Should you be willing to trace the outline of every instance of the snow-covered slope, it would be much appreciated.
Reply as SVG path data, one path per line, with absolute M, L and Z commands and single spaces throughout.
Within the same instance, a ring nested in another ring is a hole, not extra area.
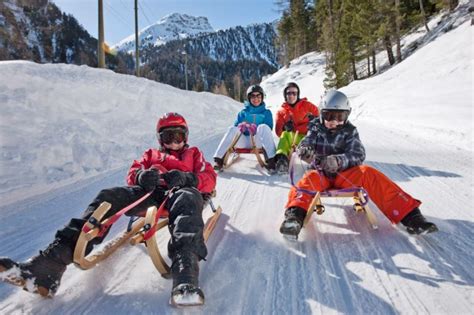
M 140 156 L 145 149 L 156 145 L 155 127 L 157 119 L 164 111 L 175 111 L 187 116 L 191 128 L 190 140 L 198 140 L 210 133 L 223 131 L 231 122 L 240 105 L 231 99 L 207 93 L 185 92 L 167 85 L 126 75 L 118 75 L 108 70 L 99 70 L 84 66 L 64 65 L 43 65 L 22 61 L 0 62 L 0 94 L 1 104 L 0 135 L 1 159 L 0 196 L 2 204 L 40 192 L 109 170 L 129 164 L 134 159 Z M 214 121 L 213 125 L 202 123 L 208 119 Z
M 266 175 L 251 156 L 245 157 L 218 178 L 216 203 L 224 208 L 223 216 L 208 244 L 210 255 L 201 265 L 201 285 L 207 296 L 205 307 L 182 311 L 170 308 L 168 302 L 171 282 L 160 277 L 143 248 L 126 246 L 91 271 L 82 271 L 72 266 L 66 272 L 57 295 L 53 300 L 45 300 L 0 283 L 0 313 L 5 314 L 127 314 L 131 313 L 152 314 L 198 313 L 205 314 L 471 314 L 474 303 L 474 277 L 472 273 L 474 226 L 472 211 L 473 190 L 472 107 L 472 54 L 467 47 L 472 39 L 472 28 L 467 22 L 432 41 L 399 65 L 374 78 L 354 83 L 345 88 L 354 107 L 352 119 L 357 126 L 367 150 L 368 163 L 380 169 L 415 197 L 423 201 L 422 212 L 441 228 L 438 233 L 422 237 L 414 237 L 393 226 L 378 212 L 379 230 L 370 229 L 364 218 L 353 211 L 349 200 L 325 199 L 326 213 L 313 219 L 295 244 L 284 242 L 278 232 L 289 186 L 287 177 Z M 16 167 L 19 178 L 42 167 L 49 170 L 49 147 L 61 142 L 63 148 L 75 148 L 75 143 L 54 122 L 50 128 L 43 122 L 69 120 L 69 127 L 87 135 L 90 129 L 98 131 L 87 138 L 88 147 L 100 146 L 112 137 L 119 143 L 125 141 L 124 147 L 134 146 L 124 158 L 151 145 L 154 123 L 159 112 L 170 110 L 185 112 L 191 125 L 192 142 L 201 144 L 207 157 L 211 157 L 226 126 L 232 122 L 238 109 L 235 103 L 209 94 L 185 92 L 144 80 L 86 68 L 37 65 L 21 63 L 0 63 L 0 78 L 2 166 L 0 176 L 2 183 L 16 179 L 9 167 Z M 121 169 L 102 168 L 97 175 L 47 193 L 0 206 L 0 253 L 23 261 L 51 241 L 55 231 L 70 217 L 78 215 L 100 188 L 122 184 L 128 163 L 124 161 Z M 293 67 L 266 80 L 267 99 L 275 111 L 282 98 L 281 91 L 289 73 L 303 88 L 303 93 L 316 104 L 321 94 L 322 68 L 296 61 Z M 29 183 L 33 186 L 50 177 L 47 170 Z M 413 87 L 425 92 L 423 97 L 406 91 Z M 37 149 L 35 156 L 22 152 L 27 146 Z M 67 69 L 69 78 L 61 84 L 61 73 Z M 36 98 L 44 108 L 48 111 L 35 110 Z M 105 152 L 120 156 L 124 148 Z M 446 104 L 452 104 L 452 116 L 445 112 Z M 106 113 L 100 120 L 90 120 L 102 111 Z M 121 127 L 109 132 L 110 121 Z M 167 237 L 165 232 L 158 237 L 164 246 Z M 135 127 L 141 119 L 147 120 L 144 127 Z M 317 56 L 303 56 L 309 60 L 319 60 Z M 441 130 L 447 130 L 455 136 L 445 136 Z M 407 93 L 415 100 L 407 102 Z M 67 100 L 76 104 L 69 108 Z
M 205 33 L 214 32 L 214 30 L 206 17 L 196 17 L 185 14 L 174 13 L 165 16 L 153 25 L 148 26 L 139 32 L 139 46 L 153 45 L 158 46 L 163 44 L 171 40 L 182 39 L 194 35 Z M 122 51 L 134 53 L 135 47 L 135 35 L 132 34 L 113 46 L 113 48 Z

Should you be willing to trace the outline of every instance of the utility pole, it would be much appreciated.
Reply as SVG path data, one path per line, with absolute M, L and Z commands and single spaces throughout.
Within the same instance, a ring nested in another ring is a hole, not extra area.
M 188 90 L 188 83 L 187 66 L 187 54 L 185 50 L 181 53 L 184 55 L 185 59 L 185 71 L 184 69 L 185 73 L 185 89 Z
M 135 5 L 135 44 L 136 48 L 135 46 L 136 72 L 136 76 L 138 77 L 140 76 L 139 63 L 139 50 L 138 43 L 139 45 L 138 30 L 138 7 L 137 0 L 134 1 Z
M 102 0 L 98 0 L 98 68 L 105 68 L 105 62 L 104 43 L 104 31 L 103 10 L 103 2 Z

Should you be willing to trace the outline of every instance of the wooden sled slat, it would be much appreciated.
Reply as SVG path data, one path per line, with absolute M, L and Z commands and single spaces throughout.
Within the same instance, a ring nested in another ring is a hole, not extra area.
M 321 197 L 328 198 L 353 198 L 354 203 L 353 208 L 358 212 L 363 212 L 372 228 L 377 230 L 378 226 L 378 222 L 376 217 L 366 202 L 363 192 L 358 192 L 356 196 L 354 196 L 354 192 L 340 192 L 337 190 L 330 190 L 323 192 L 317 192 L 313 198 L 308 208 L 306 216 L 303 223 L 303 227 L 305 227 L 309 221 L 314 211 L 321 215 L 324 211 L 324 207 L 321 201 Z M 363 207 L 362 204 L 365 204 Z
M 226 169 L 228 168 L 236 161 L 239 154 L 255 154 L 258 162 L 261 167 L 265 167 L 266 163 L 262 157 L 263 152 L 264 152 L 262 148 L 257 148 L 254 136 L 250 135 L 251 142 L 252 148 L 236 148 L 235 146 L 242 135 L 242 133 L 240 133 L 236 135 L 235 134 L 234 138 L 226 152 L 223 158 L 223 168 Z M 229 158 L 234 155 L 237 157 L 231 159 Z
M 164 219 L 157 224 L 155 235 L 146 241 L 146 243 L 149 255 L 154 265 L 163 277 L 167 279 L 171 277 L 170 270 L 170 266 L 166 262 L 160 252 L 159 247 L 156 240 L 156 233 L 162 228 L 168 225 L 168 219 Z M 219 206 L 214 214 L 209 218 L 204 227 L 203 236 L 206 243 L 212 233 L 221 214 L 223 209 Z M 148 223 L 154 222 L 156 214 L 156 207 L 152 207 L 148 209 L 145 224 L 150 224 Z
M 157 207 L 151 207 L 147 210 L 145 218 L 140 218 L 134 222 L 130 232 L 124 232 L 110 241 L 100 250 L 86 256 L 85 255 L 88 242 L 98 235 L 99 231 L 99 227 L 93 225 L 89 221 L 84 224 L 92 230 L 86 233 L 82 230 L 76 245 L 73 258 L 74 263 L 81 269 L 86 270 L 95 266 L 96 264 L 110 256 L 119 247 L 129 240 L 132 245 L 138 244 L 143 242 L 143 236 L 145 232 L 144 226 L 153 227 L 157 213 Z M 158 222 L 155 228 L 155 234 L 145 241 L 148 253 L 154 265 L 164 278 L 171 278 L 170 267 L 166 262 L 160 252 L 156 237 L 156 234 L 159 230 L 168 225 L 168 219 L 166 218 Z M 210 237 L 222 212 L 220 205 L 214 214 L 209 218 L 204 226 L 203 235 L 205 242 Z M 95 219 L 96 222 L 100 222 L 111 206 L 110 203 L 104 202 L 94 212 L 91 217 Z
M 118 236 L 109 242 L 100 250 L 92 254 L 85 256 L 87 246 L 90 240 L 91 240 L 99 233 L 99 228 L 94 226 L 89 222 L 85 223 L 89 228 L 93 229 L 87 233 L 81 231 L 81 233 L 76 244 L 73 259 L 74 263 L 80 268 L 86 270 L 91 268 L 101 261 L 107 258 L 129 239 L 139 231 L 143 227 L 145 220 L 141 218 L 133 223 L 131 231 L 122 233 Z M 95 218 L 100 223 L 102 218 L 112 206 L 107 202 L 103 202 L 94 212 L 91 217 Z

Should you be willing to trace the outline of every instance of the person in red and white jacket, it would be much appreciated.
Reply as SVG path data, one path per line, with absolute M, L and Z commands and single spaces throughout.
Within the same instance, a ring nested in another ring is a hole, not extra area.
M 204 298 L 198 282 L 199 270 L 199 260 L 204 259 L 207 253 L 203 235 L 204 224 L 202 214 L 205 202 L 215 188 L 217 175 L 210 163 L 206 162 L 200 150 L 188 145 L 188 126 L 182 115 L 175 113 L 166 113 L 158 121 L 156 130 L 160 149 L 148 149 L 140 160 L 134 160 L 127 176 L 127 186 L 116 187 L 102 190 L 90 204 L 80 218 L 74 218 L 63 228 L 57 231 L 53 242 L 36 256 L 23 263 L 18 263 L 6 257 L 0 258 L 0 275 L 15 271 L 15 282 L 24 284 L 24 290 L 52 297 L 56 293 L 62 276 L 67 266 L 73 262 L 74 249 L 84 224 L 103 201 L 109 202 L 112 206 L 105 216 L 108 217 L 147 194 L 151 195 L 129 211 L 127 215 L 142 213 L 152 206 L 159 206 L 166 200 L 165 207 L 168 211 L 170 238 L 168 246 L 168 254 L 172 261 L 171 272 L 173 279 L 173 293 L 183 287 L 194 289 Z M 98 244 L 103 240 L 95 238 L 91 243 Z M 25 285 L 31 282 L 35 285 Z

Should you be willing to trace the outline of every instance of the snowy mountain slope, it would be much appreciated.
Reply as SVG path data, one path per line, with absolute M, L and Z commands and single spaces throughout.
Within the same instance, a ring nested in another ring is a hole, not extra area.
M 201 263 L 201 285 L 207 296 L 205 307 L 186 310 L 173 309 L 167 305 L 171 283 L 158 275 L 143 247 L 126 247 L 94 269 L 85 272 L 71 266 L 64 275 L 61 288 L 54 300 L 44 300 L 0 283 L 0 313 L 5 314 L 127 314 L 131 313 L 154 314 L 320 314 L 400 314 L 470 314 L 474 301 L 474 278 L 472 272 L 474 228 L 472 212 L 473 187 L 472 120 L 472 91 L 465 88 L 472 85 L 472 53 L 453 53 L 453 48 L 462 48 L 473 33 L 467 22 L 425 46 L 401 64 L 374 78 L 354 83 L 344 89 L 351 97 L 353 116 L 367 150 L 368 163 L 380 169 L 411 194 L 423 201 L 422 212 L 440 227 L 440 232 L 423 237 L 414 237 L 393 226 L 378 211 L 379 230 L 370 229 L 364 217 L 353 212 L 349 200 L 325 199 L 326 212 L 311 221 L 298 243 L 286 243 L 278 233 L 289 185 L 285 176 L 268 176 L 256 166 L 255 158 L 246 156 L 219 177 L 215 202 L 224 208 L 223 216 L 208 244 L 210 254 L 206 262 Z M 129 163 L 124 160 L 122 169 L 101 168 L 97 175 L 47 193 L 0 206 L 0 253 L 21 260 L 34 254 L 52 238 L 55 230 L 70 216 L 78 215 L 100 188 L 121 184 Z M 188 110 L 188 119 L 192 121 L 191 132 L 198 132 L 191 142 L 202 144 L 206 157 L 210 158 L 227 125 L 231 123 L 238 108 L 229 100 L 229 110 L 222 115 L 224 98 L 200 93 L 191 94 L 154 83 L 153 88 L 143 89 L 140 95 L 146 100 L 149 92 L 163 96 L 165 103 L 151 111 L 162 111 L 176 105 L 175 99 L 182 99 L 180 110 Z M 25 67 L 18 64 L 0 84 L 2 103 L 15 101 L 18 112 L 31 107 L 33 98 L 46 99 L 59 110 L 65 103 L 60 98 L 62 91 L 52 85 L 43 91 L 36 87 L 34 77 L 27 77 L 28 86 L 18 87 L 18 80 L 25 80 Z M 317 104 L 323 71 L 308 64 L 289 68 L 288 73 L 302 73 L 292 78 L 305 87 L 303 93 Z M 412 109 L 413 103 L 405 102 L 406 84 L 410 83 L 431 93 L 416 99 L 416 107 L 429 110 L 430 120 L 422 123 L 465 136 L 447 137 L 417 127 L 425 112 Z M 87 104 L 91 96 L 84 91 L 91 81 L 93 86 L 112 86 L 123 78 L 114 74 L 103 78 L 101 70 L 89 73 L 90 80 L 79 81 L 82 93 L 73 94 L 78 104 Z M 117 89 L 106 89 L 102 95 L 94 93 L 95 100 L 110 99 L 100 103 L 101 108 L 114 101 L 121 104 L 120 99 L 137 88 L 143 79 L 132 78 Z M 274 82 L 272 87 L 266 86 L 267 98 L 275 111 L 282 98 L 281 91 L 287 78 L 278 73 L 265 82 Z M 1 143 L 10 138 L 23 141 L 18 124 L 3 119 L 5 110 L 2 104 Z M 152 114 L 143 107 L 131 116 L 127 110 L 111 110 L 122 125 L 132 117 Z M 59 77 L 62 70 L 33 65 L 36 70 L 26 69 L 42 78 L 49 72 L 48 79 Z M 456 95 L 456 114 L 451 123 L 443 113 L 449 95 Z M 88 139 L 89 147 L 107 141 L 112 133 L 98 133 Z M 40 137 L 30 132 L 37 145 L 48 146 L 56 129 L 48 129 L 48 137 Z M 205 114 L 192 109 L 198 98 L 210 109 Z M 98 129 L 97 123 L 86 120 L 90 115 L 75 111 L 77 118 Z M 30 125 L 32 130 L 43 114 L 37 110 Z M 147 117 L 150 124 L 141 131 L 148 135 L 156 117 Z M 27 162 L 19 176 L 33 170 Z M 82 68 L 73 67 L 78 73 L 73 80 L 80 80 Z M 162 244 L 166 243 L 166 232 L 158 236 Z M 150 142 L 142 141 L 144 150 L 154 139 L 148 138 Z M 2 166 L 0 179 L 4 180 L 6 168 Z M 321 75 L 309 74 L 308 66 Z M 78 124 L 79 131 L 87 130 L 83 124 Z M 40 157 L 37 162 L 47 164 L 47 160 Z M 47 172 L 38 175 L 49 178 Z M 15 111 L 9 106 L 7 113 Z
M 190 140 L 198 139 L 212 131 L 223 131 L 231 122 L 240 105 L 231 99 L 207 93 L 184 92 L 170 86 L 125 75 L 118 75 L 108 70 L 99 70 L 83 66 L 63 65 L 40 65 L 29 62 L 12 61 L 0 63 L 0 94 L 2 115 L 0 121 L 1 156 L 0 163 L 1 174 L 0 189 L 1 204 L 42 191 L 88 176 L 125 165 L 141 155 L 146 148 L 156 145 L 155 127 L 157 118 L 165 111 L 192 112 L 187 120 L 191 128 Z M 207 119 L 215 121 L 213 125 L 201 123 Z
M 139 32 L 139 46 L 141 47 L 149 45 L 153 45 L 157 46 L 162 45 L 171 40 L 182 39 L 194 35 L 205 33 L 214 32 L 214 30 L 206 17 L 196 17 L 185 14 L 174 13 L 172 14 L 168 14 L 152 25 L 148 26 Z M 135 35 L 132 34 L 113 46 L 113 48 L 122 51 L 133 53 L 135 52 Z

